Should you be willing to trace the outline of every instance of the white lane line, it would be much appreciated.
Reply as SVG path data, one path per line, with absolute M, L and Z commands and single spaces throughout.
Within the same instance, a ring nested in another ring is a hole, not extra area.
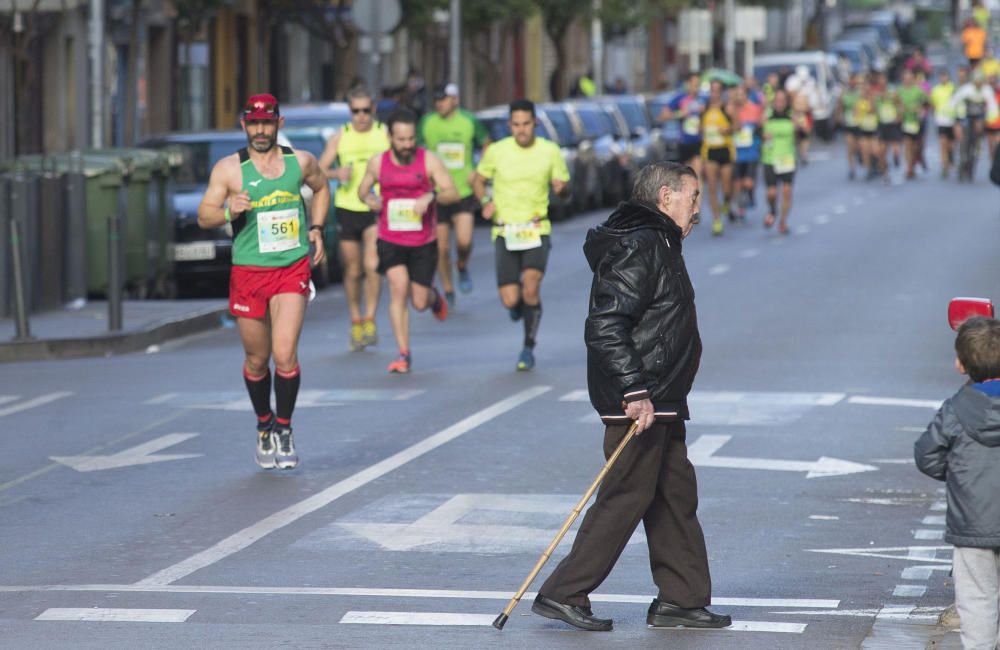
M 874 459 L 870 462 L 881 464 L 894 464 L 905 465 L 914 463 L 914 458 L 883 458 L 881 459 Z
M 837 521 L 841 518 L 838 516 L 816 515 L 810 515 L 809 518 L 810 520 L 829 521 Z
M 0 405 L 12 402 L 17 400 L 21 396 L 13 395 L 2 395 L 0 398 Z
M 795 233 L 799 235 L 805 235 L 811 233 L 811 228 L 807 225 L 802 225 L 795 228 Z
M 742 251 L 739 256 L 744 259 L 749 259 L 757 256 L 760 254 L 760 250 L 755 248 L 751 248 Z
M 942 405 L 942 400 L 925 400 L 897 398 L 862 396 L 853 396 L 848 398 L 848 403 L 862 405 L 889 406 L 898 406 L 919 408 L 938 409 Z
M 47 621 L 131 622 L 156 623 L 183 623 L 197 610 L 168 609 L 134 609 L 112 608 L 49 608 L 33 620 Z
M 6 416 L 18 412 L 44 405 L 69 396 L 73 395 L 73 392 L 60 391 L 40 396 L 22 403 L 0 409 L 0 417 Z
M 490 626 L 495 618 L 495 615 L 435 612 L 390 612 L 368 611 L 348 611 L 339 622 L 343 624 L 394 625 L 451 626 Z
M 571 391 L 559 398 L 559 401 L 570 401 L 574 402 L 589 401 L 589 394 L 587 389 L 580 389 L 578 390 Z
M 943 540 L 945 532 L 943 529 L 919 529 L 914 532 L 914 539 L 919 540 Z
M 713 630 L 706 629 L 701 631 L 713 633 L 738 632 L 757 632 L 802 634 L 806 629 L 808 624 L 759 621 L 734 621 L 730 627 Z M 680 629 L 684 629 L 690 631 L 691 628 L 653 628 L 655 629 L 668 632 Z
M 915 433 L 923 433 L 926 429 L 926 427 L 906 426 L 898 427 L 897 428 L 898 431 Z
M 0 585 L 0 593 L 21 592 L 112 592 L 257 595 L 342 596 L 349 597 L 408 598 L 493 600 L 509 601 L 513 591 L 447 590 L 390 588 L 285 587 L 245 586 L 177 585 L 106 584 L 83 584 L 79 585 Z M 729 607 L 795 608 L 806 609 L 834 609 L 840 606 L 840 599 L 712 597 L 713 605 Z M 589 596 L 592 601 L 610 603 L 649 603 L 651 597 L 647 594 L 634 595 L 593 593 Z M 524 595 L 523 600 L 531 600 L 538 594 L 529 592 Z
M 916 608 L 912 606 L 887 606 L 880 609 L 839 610 L 825 611 L 789 611 L 771 612 L 771 614 L 790 615 L 825 616 L 872 617 L 877 617 L 881 620 L 931 621 L 937 621 L 944 608 Z M 914 613 L 918 610 L 922 613 Z
M 149 405 L 156 405 L 161 404 L 168 403 L 174 400 L 181 395 L 179 393 L 174 392 L 172 393 L 167 393 L 159 395 L 144 402 L 144 404 Z
M 896 585 L 893 594 L 894 597 L 921 597 L 925 595 L 927 587 L 923 585 Z
M 295 504 L 275 513 L 180 562 L 155 573 L 137 583 L 141 585 L 162 585 L 174 582 L 246 548 L 267 535 L 288 525 L 394 470 L 486 423 L 551 390 L 551 386 L 537 386 L 515 394 L 473 414 L 437 433 Z
M 725 264 L 719 264 L 711 267 L 708 271 L 708 275 L 720 275 L 725 273 L 729 271 L 731 267 Z
M 938 501 L 931 505 L 930 510 L 939 512 L 947 510 L 947 505 L 946 501 Z
M 901 574 L 901 578 L 905 580 L 913 580 L 917 581 L 922 580 L 929 580 L 932 576 L 934 570 L 944 570 L 949 568 L 947 567 L 912 566 L 914 567 L 906 567 Z
M 946 526 L 946 516 L 940 515 L 928 515 L 923 518 L 922 524 L 927 525 Z

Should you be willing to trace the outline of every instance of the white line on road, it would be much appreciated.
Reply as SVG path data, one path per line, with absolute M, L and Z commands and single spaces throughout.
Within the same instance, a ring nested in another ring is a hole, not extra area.
M 22 403 L 0 409 L 0 417 L 6 416 L 18 412 L 41 406 L 72 395 L 72 392 L 60 391 L 40 396 Z
M 815 461 L 799 461 L 779 459 L 716 456 L 716 452 L 730 440 L 733 436 L 719 435 L 703 435 L 688 446 L 688 457 L 693 465 L 700 467 L 800 472 L 807 472 L 806 478 L 829 477 L 871 471 L 878 471 L 877 467 L 834 458 L 822 457 Z
M 895 597 L 921 597 L 925 595 L 927 588 L 923 585 L 896 585 L 892 595 Z
M 822 214 L 815 217 L 814 222 L 819 225 L 824 225 L 828 224 L 830 220 L 829 216 L 825 214 Z
M 50 456 L 51 460 L 68 466 L 80 472 L 98 471 L 159 462 L 195 458 L 203 454 L 156 454 L 156 452 L 181 443 L 199 435 L 195 433 L 171 433 L 126 450 L 110 455 Z
M 579 389 L 577 390 L 571 391 L 559 398 L 559 401 L 563 401 L 580 402 L 589 401 L 589 394 L 587 389 Z
M 343 624 L 394 625 L 451 626 L 490 626 L 496 615 L 436 612 L 390 612 L 368 611 L 348 611 L 339 622 Z
M 914 433 L 923 433 L 926 429 L 926 427 L 903 426 L 901 427 L 897 427 L 898 431 Z
M 922 520 L 922 524 L 927 525 L 935 525 L 942 526 L 946 525 L 946 516 L 940 515 L 928 515 Z
M 919 529 L 914 532 L 914 538 L 918 540 L 943 540 L 945 531 L 942 529 Z
M 760 254 L 760 250 L 755 248 L 751 248 L 742 251 L 739 256 L 744 259 L 749 259 L 757 256 Z
M 950 567 L 946 566 L 913 566 L 904 568 L 901 574 L 902 579 L 907 580 L 929 580 L 932 576 L 934 570 L 950 570 Z
M 144 404 L 149 405 L 156 405 L 161 404 L 168 403 L 180 396 L 180 393 L 172 392 L 174 393 L 167 393 L 159 395 L 144 402 Z
M 844 214 L 848 211 L 847 210 L 846 206 L 842 205 L 836 205 L 833 209 L 834 214 L 840 215 Z
M 887 606 L 880 609 L 839 610 L 823 611 L 790 611 L 770 612 L 771 614 L 790 615 L 825 616 L 872 617 L 877 617 L 882 620 L 934 621 L 938 620 L 943 608 L 922 608 L 918 609 L 912 606 Z M 922 613 L 915 613 L 917 611 Z
M 817 515 L 810 515 L 809 519 L 813 520 L 828 521 L 837 521 L 841 518 L 839 516 Z
M 155 573 L 136 584 L 142 585 L 162 585 L 174 582 L 246 548 L 267 535 L 288 525 L 351 492 L 412 461 L 552 389 L 550 386 L 537 386 L 515 394 L 473 414 L 437 433 L 331 486 L 312 496 L 275 513 L 224 539 L 212 546 L 176 564 Z
M 75 621 L 106 622 L 181 623 L 186 621 L 197 610 L 167 609 L 135 609 L 113 608 L 50 608 L 34 619 L 41 621 Z
M 712 630 L 710 629 L 702 629 L 697 631 L 702 632 L 715 633 L 736 632 L 760 632 L 801 634 L 807 629 L 807 624 L 760 621 L 734 621 L 730 627 Z M 683 629 L 690 632 L 693 628 L 655 628 L 655 629 L 668 632 Z
M 720 275 L 725 273 L 729 271 L 731 267 L 726 264 L 720 264 L 710 267 L 707 274 L 711 275 Z
M 811 233 L 811 228 L 807 225 L 802 225 L 795 228 L 795 233 L 799 235 L 805 235 Z
M 897 406 L 921 408 L 936 409 L 940 408 L 942 400 L 924 400 L 900 398 L 875 397 L 867 396 L 853 396 L 848 398 L 848 403 L 862 405 L 889 406 Z
M 938 512 L 947 510 L 947 505 L 946 501 L 938 501 L 931 505 L 930 511 L 935 511 L 939 511 Z
M 137 583 L 131 584 L 34 585 L 0 586 L 0 593 L 21 592 L 105 592 L 270 595 L 333 596 L 356 597 L 497 600 L 508 601 L 512 595 L 512 591 L 449 590 L 392 588 L 282 587 L 187 585 L 146 585 Z M 725 607 L 797 608 L 804 609 L 834 609 L 840 606 L 839 599 L 766 598 L 712 597 L 713 605 Z M 650 603 L 650 594 L 629 595 L 592 593 L 589 598 L 594 602 L 617 603 Z M 523 600 L 531 600 L 538 594 L 529 592 L 524 595 Z
M 0 405 L 12 402 L 20 398 L 16 395 L 2 395 L 0 398 Z

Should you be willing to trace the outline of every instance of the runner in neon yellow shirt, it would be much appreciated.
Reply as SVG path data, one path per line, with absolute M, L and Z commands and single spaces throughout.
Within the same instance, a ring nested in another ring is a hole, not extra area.
M 483 217 L 494 221 L 492 232 L 495 247 L 497 280 L 501 302 L 509 311 L 512 320 L 524 319 L 524 345 L 516 366 L 521 371 L 531 370 L 535 363 L 533 352 L 542 313 L 540 287 L 547 263 L 550 244 L 551 223 L 548 218 L 549 188 L 561 196 L 568 194 L 569 173 L 559 147 L 553 142 L 535 136 L 536 115 L 534 104 L 526 99 L 511 102 L 509 124 L 512 135 L 487 147 L 479 166 L 474 183 L 475 194 L 483 204 Z M 486 180 L 493 180 L 493 197 L 487 195 Z
M 450 233 L 453 227 L 455 233 L 459 287 L 464 294 L 472 291 L 472 283 L 468 263 L 472 250 L 474 216 L 479 206 L 471 186 L 471 178 L 474 174 L 473 163 L 473 149 L 489 145 L 489 136 L 484 126 L 471 114 L 459 108 L 458 87 L 453 82 L 436 88 L 434 96 L 434 111 L 424 116 L 418 127 L 418 143 L 435 152 L 445 165 L 460 195 L 459 203 L 439 207 L 437 231 L 438 254 L 438 272 L 446 298 L 450 306 L 454 306 L 455 290 L 452 279 L 450 248 Z

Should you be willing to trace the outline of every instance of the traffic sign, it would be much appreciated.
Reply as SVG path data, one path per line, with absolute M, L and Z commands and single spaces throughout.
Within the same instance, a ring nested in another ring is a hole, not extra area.
M 392 32 L 399 24 L 401 19 L 401 8 L 399 0 L 354 0 L 352 7 L 352 16 L 354 24 L 363 32 L 370 34 L 384 34 Z

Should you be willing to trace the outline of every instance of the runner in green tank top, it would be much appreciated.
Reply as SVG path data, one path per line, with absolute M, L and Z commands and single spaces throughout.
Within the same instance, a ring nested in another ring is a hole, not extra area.
M 489 143 L 489 136 L 484 126 L 471 114 L 459 108 L 458 87 L 453 82 L 435 88 L 434 99 L 435 111 L 424 116 L 418 127 L 418 143 L 434 153 L 442 160 L 457 188 L 460 198 L 459 203 L 439 206 L 437 232 L 438 254 L 438 272 L 449 306 L 454 306 L 455 294 L 451 269 L 450 244 L 450 230 L 454 226 L 457 253 L 456 267 L 458 272 L 460 290 L 467 294 L 473 289 L 468 263 L 472 250 L 474 216 L 480 205 L 473 195 L 471 180 L 474 176 L 473 153 L 476 147 L 485 148 Z
M 777 184 L 782 183 L 782 201 L 779 225 L 779 233 L 788 234 L 787 218 L 791 207 L 792 188 L 796 167 L 796 120 L 791 108 L 788 93 L 783 89 L 777 89 L 772 104 L 772 109 L 763 126 L 763 143 L 762 156 L 769 209 L 764 222 L 765 227 L 771 227 L 775 221 L 775 216 L 778 212 L 777 199 Z M 804 122 L 804 116 L 800 116 L 799 123 Z
M 844 131 L 848 162 L 848 180 L 854 180 L 856 176 L 856 167 L 861 158 L 859 140 L 860 126 L 857 121 L 855 109 L 860 97 L 860 88 L 863 80 L 860 74 L 853 74 L 850 78 L 848 87 L 842 94 L 837 109 L 837 122 L 843 127 Z
M 291 419 L 300 383 L 297 349 L 310 288 L 310 264 L 321 264 L 325 258 L 322 234 L 330 199 L 328 182 L 312 154 L 277 146 L 277 133 L 282 124 L 277 100 L 269 93 L 251 96 L 242 112 L 241 123 L 247 136 L 248 147 L 219 161 L 212 170 L 208 186 L 198 209 L 198 221 L 201 228 L 212 229 L 230 224 L 233 230 L 233 264 L 230 280 L 230 312 L 235 316 L 245 352 L 244 379 L 257 419 L 256 461 L 260 467 L 290 469 L 299 463 L 292 436 Z M 303 183 L 312 189 L 311 223 L 308 227 L 300 189 Z M 271 379 L 270 362 L 274 358 L 275 410 L 271 410 Z M 309 258 L 309 246 L 315 246 L 315 254 Z
M 337 180 L 339 184 L 334 198 L 340 255 L 344 269 L 343 285 L 352 322 L 349 334 L 351 350 L 356 351 L 377 344 L 376 312 L 380 296 L 381 278 L 378 271 L 376 216 L 359 198 L 357 192 L 369 160 L 389 149 L 388 135 L 383 125 L 374 120 L 374 102 L 368 91 L 363 88 L 354 88 L 347 95 L 352 120 L 329 139 L 319 160 L 319 165 L 328 178 Z M 361 308 L 362 293 L 365 300 L 364 314 Z

